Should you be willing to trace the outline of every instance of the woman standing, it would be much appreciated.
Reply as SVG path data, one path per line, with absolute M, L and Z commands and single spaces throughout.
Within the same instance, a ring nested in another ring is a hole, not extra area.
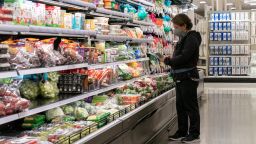
M 172 58 L 168 57 L 164 59 L 164 64 L 172 66 L 172 74 L 174 79 L 176 83 L 176 104 L 178 120 L 178 131 L 174 135 L 169 137 L 170 140 L 180 140 L 185 143 L 191 143 L 199 140 L 200 132 L 200 118 L 198 102 L 197 97 L 197 89 L 199 82 L 198 83 L 199 75 L 197 69 L 197 64 L 199 57 L 199 47 L 202 40 L 199 32 L 191 31 L 193 25 L 190 19 L 187 15 L 183 14 L 179 14 L 174 17 L 172 21 L 174 26 L 174 30 L 173 31 L 175 35 L 179 36 L 179 41 L 175 48 L 174 53 Z

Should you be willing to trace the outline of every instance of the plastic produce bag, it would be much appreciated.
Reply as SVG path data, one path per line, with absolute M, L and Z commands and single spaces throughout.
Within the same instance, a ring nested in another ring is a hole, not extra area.
M 36 99 L 39 94 L 40 90 L 39 89 L 38 83 L 30 80 L 24 80 L 21 85 L 19 89 L 21 94 L 24 98 L 28 98 L 26 99 L 32 100 Z
M 74 114 L 76 119 L 79 120 L 86 119 L 89 115 L 86 109 L 84 108 L 78 107 L 76 108 L 75 109 Z
M 74 113 L 74 108 L 70 105 L 66 105 L 68 106 L 63 106 L 62 108 L 65 114 L 68 115 L 73 115 Z
M 57 83 L 53 82 L 45 81 L 43 82 L 42 80 L 39 84 L 40 89 L 40 93 L 43 98 L 51 98 L 49 99 L 57 97 L 59 93 L 59 90 L 57 86 Z
M 37 54 L 41 61 L 43 66 L 48 67 L 56 66 L 58 64 L 62 64 L 65 62 L 61 63 L 60 59 L 56 53 L 57 53 L 57 51 L 55 52 L 54 48 L 54 44 L 55 38 L 50 38 L 52 39 L 48 39 L 42 40 L 36 43 L 37 50 Z
M 11 114 L 23 111 L 30 107 L 30 101 L 29 101 L 26 99 L 20 97 L 19 89 L 18 88 L 20 84 L 20 82 L 21 81 L 18 80 L 14 81 L 10 84 L 2 84 L 0 87 L 0 116 L 10 115 Z
M 71 64 L 80 63 L 82 63 L 84 61 L 83 56 L 80 55 L 77 50 L 80 48 L 80 44 L 78 42 L 70 41 L 72 40 L 62 39 L 60 44 L 59 47 L 62 55 L 66 58 L 67 58 L 67 62 Z
M 47 111 L 46 114 L 46 119 L 49 121 L 57 117 L 61 117 L 65 115 L 64 114 L 63 110 L 59 107 L 52 109 Z
M 53 82 L 58 82 L 60 75 L 58 72 L 51 72 L 49 73 L 48 74 L 48 79 Z
M 11 64 L 13 68 L 18 69 L 28 68 L 35 67 L 39 67 L 41 64 L 39 59 L 36 53 L 36 49 L 35 44 L 38 40 L 39 39 L 27 38 L 27 39 L 9 40 L 2 43 L 9 45 L 9 49 L 8 49 L 10 56 L 11 56 L 9 61 Z
M 118 71 L 119 77 L 123 80 L 129 80 L 133 78 L 131 74 L 131 72 L 129 68 L 126 64 L 121 64 L 119 65 L 118 66 Z

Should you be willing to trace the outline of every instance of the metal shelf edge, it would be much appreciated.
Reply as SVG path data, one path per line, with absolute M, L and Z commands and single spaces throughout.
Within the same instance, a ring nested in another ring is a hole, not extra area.
M 108 67 L 108 66 L 112 66 L 122 64 L 133 62 L 134 62 L 148 61 L 150 59 L 148 58 L 140 58 L 142 59 L 137 59 L 124 61 L 120 61 L 111 63 L 100 64 L 92 65 L 88 65 L 88 68 L 94 69 Z
M 22 70 L 18 70 L 18 73 L 21 75 L 36 74 L 44 73 L 49 72 L 59 71 L 73 69 L 88 67 L 88 64 L 86 63 L 82 63 L 84 64 L 76 64 L 70 65 L 58 66 L 46 68 L 38 68 L 28 69 Z

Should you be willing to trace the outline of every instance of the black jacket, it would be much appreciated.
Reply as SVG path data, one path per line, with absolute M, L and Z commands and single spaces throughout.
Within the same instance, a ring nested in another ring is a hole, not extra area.
M 179 69 L 190 68 L 194 68 L 198 65 L 197 64 L 199 57 L 199 49 L 202 39 L 200 33 L 195 31 L 189 31 L 186 36 L 181 39 L 180 40 L 177 44 L 174 51 L 173 56 L 172 58 L 165 58 L 164 62 L 166 63 L 164 64 L 170 65 L 174 70 Z

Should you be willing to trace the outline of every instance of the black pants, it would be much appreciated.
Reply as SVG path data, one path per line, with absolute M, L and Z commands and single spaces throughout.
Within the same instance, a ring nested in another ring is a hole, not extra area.
M 178 132 L 183 135 L 185 135 L 189 133 L 190 134 L 196 137 L 200 135 L 200 118 L 199 107 L 197 97 L 197 88 L 199 83 L 195 81 L 188 79 L 190 80 L 185 80 L 176 82 L 176 104 L 178 120 Z M 189 129 L 188 127 L 188 118 L 190 123 L 190 125 Z

